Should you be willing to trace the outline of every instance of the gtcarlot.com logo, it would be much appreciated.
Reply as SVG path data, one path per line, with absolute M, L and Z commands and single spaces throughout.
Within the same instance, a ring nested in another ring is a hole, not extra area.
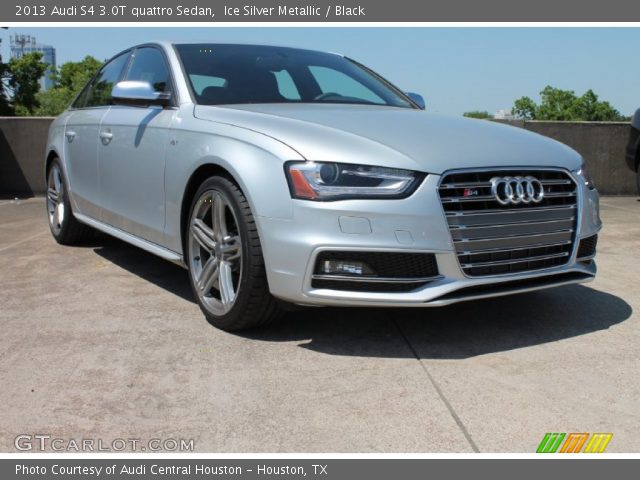
M 189 452 L 194 450 L 194 439 L 175 439 L 171 438 L 165 439 L 154 438 L 147 440 L 136 438 L 118 438 L 111 440 L 107 440 L 92 438 L 75 439 L 71 438 L 65 439 L 46 434 L 21 434 L 14 439 L 14 446 L 18 451 L 85 452 L 120 452 L 125 451 L 136 452 Z
M 535 453 L 603 453 L 611 440 L 613 433 L 568 433 L 546 433 L 543 438 L 538 447 Z

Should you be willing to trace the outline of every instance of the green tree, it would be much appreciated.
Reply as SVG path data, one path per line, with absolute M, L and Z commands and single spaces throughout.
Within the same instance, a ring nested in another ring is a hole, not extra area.
M 84 59 L 78 62 L 66 62 L 60 67 L 54 75 L 54 79 L 59 87 L 70 89 L 78 93 L 95 74 L 103 63 L 92 56 L 85 56 Z
M 608 101 L 599 101 L 597 95 L 590 89 L 575 101 L 573 107 L 573 112 L 577 118 L 586 118 L 592 121 L 625 121 L 626 117 L 622 116 Z
M 9 61 L 8 68 L 9 74 L 8 85 L 12 94 L 13 105 L 17 115 L 32 115 L 34 111 L 38 106 L 37 94 L 40 89 L 40 79 L 44 74 L 48 65 L 42 62 L 42 53 L 38 52 L 28 53 L 17 59 L 13 58 Z
M 528 120 L 534 119 L 536 115 L 536 109 L 537 107 L 535 103 L 531 98 L 527 97 L 522 97 L 514 102 L 514 106 L 512 110 L 514 115 L 519 118 L 523 119 Z
M 463 115 L 465 117 L 479 119 L 489 119 L 493 118 L 493 115 L 486 111 L 470 111 L 468 112 L 464 112 Z
M 577 98 L 573 91 L 558 89 L 547 85 L 540 93 L 541 97 L 541 102 L 536 111 L 536 119 L 541 120 L 556 120 L 561 121 L 580 120 L 575 116 L 574 109 L 574 104 Z
M 522 97 L 515 101 L 513 111 L 516 116 L 523 119 L 532 120 L 573 121 L 621 121 L 625 118 L 608 102 L 599 100 L 598 96 L 590 89 L 578 98 L 574 91 L 560 89 L 548 86 L 540 92 L 541 102 L 538 106 L 530 97 Z
M 74 98 L 67 89 L 55 87 L 43 92 L 39 92 L 37 96 L 39 105 L 33 115 L 40 116 L 56 116 L 63 112 L 70 104 Z
M 52 78 L 55 83 L 54 87 L 38 94 L 38 101 L 40 105 L 36 112 L 37 115 L 44 116 L 55 116 L 64 111 L 103 64 L 92 56 L 87 56 L 79 62 L 66 62 L 52 74 Z

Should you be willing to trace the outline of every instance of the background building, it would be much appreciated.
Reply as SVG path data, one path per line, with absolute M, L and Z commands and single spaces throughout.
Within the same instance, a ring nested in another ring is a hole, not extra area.
M 51 74 L 55 71 L 56 65 L 56 51 L 54 47 L 50 45 L 41 44 L 37 43 L 35 36 L 17 34 L 10 37 L 10 58 L 21 58 L 23 55 L 34 52 L 41 52 L 43 55 L 42 61 L 49 65 L 40 81 L 41 90 L 45 91 L 54 86 L 54 82 L 50 78 Z
M 513 114 L 511 110 L 503 109 L 499 109 L 494 116 L 495 119 L 512 120 L 516 118 Z

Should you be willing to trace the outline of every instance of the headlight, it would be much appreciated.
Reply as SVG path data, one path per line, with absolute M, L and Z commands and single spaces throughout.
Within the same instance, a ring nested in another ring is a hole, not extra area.
M 592 190 L 595 189 L 595 184 L 587 168 L 586 163 L 584 159 L 580 168 L 576 173 L 578 175 L 583 177 L 585 184 L 588 188 Z
M 371 166 L 324 162 L 296 162 L 287 162 L 285 169 L 292 197 L 305 200 L 326 201 L 344 199 L 373 198 L 404 198 L 410 195 L 424 178 L 425 174 L 408 170 Z

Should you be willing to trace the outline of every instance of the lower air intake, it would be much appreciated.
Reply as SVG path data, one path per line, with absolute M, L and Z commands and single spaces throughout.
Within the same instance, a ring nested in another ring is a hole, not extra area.
M 360 292 L 407 292 L 416 290 L 439 277 L 435 254 L 415 253 L 385 252 L 324 251 L 317 255 L 312 281 L 312 288 Z M 336 266 L 343 267 L 343 272 L 336 272 Z

